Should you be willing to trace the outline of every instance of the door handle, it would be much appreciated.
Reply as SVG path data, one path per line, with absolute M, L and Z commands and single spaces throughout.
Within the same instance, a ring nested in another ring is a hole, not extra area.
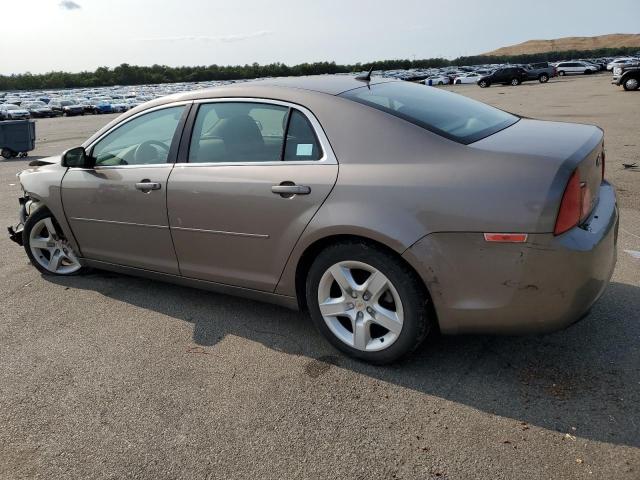
M 311 189 L 309 186 L 301 185 L 297 185 L 292 182 L 282 182 L 281 184 L 272 186 L 271 190 L 273 194 L 278 194 L 285 198 L 289 198 L 295 195 L 307 195 L 311 193 Z
M 145 193 L 147 193 L 151 191 L 152 190 L 157 190 L 161 189 L 161 184 L 158 182 L 151 182 L 150 180 L 146 179 L 135 184 L 135 188 Z

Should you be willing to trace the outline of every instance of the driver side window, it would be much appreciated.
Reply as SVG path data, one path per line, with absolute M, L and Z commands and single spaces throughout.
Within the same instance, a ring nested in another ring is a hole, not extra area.
M 166 163 L 174 134 L 184 110 L 185 106 L 178 106 L 154 111 L 140 116 L 123 124 L 103 138 L 94 146 L 91 154 L 96 160 L 96 166 L 141 165 Z

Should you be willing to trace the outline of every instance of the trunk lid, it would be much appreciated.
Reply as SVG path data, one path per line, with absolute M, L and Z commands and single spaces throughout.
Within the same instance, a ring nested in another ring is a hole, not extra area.
M 491 136 L 469 145 L 473 148 L 513 156 L 528 162 L 537 162 L 537 173 L 550 180 L 545 204 L 542 211 L 538 227 L 545 231 L 553 231 L 554 226 L 561 200 L 570 177 L 577 168 L 583 188 L 585 201 L 584 212 L 586 217 L 592 211 L 597 202 L 601 183 L 603 178 L 602 172 L 603 152 L 603 130 L 592 125 L 522 119 L 519 122 Z

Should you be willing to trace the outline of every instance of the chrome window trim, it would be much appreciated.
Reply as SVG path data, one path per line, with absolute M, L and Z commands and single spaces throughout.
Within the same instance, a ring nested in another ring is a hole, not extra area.
M 180 106 L 187 106 L 194 103 L 194 102 L 190 100 L 188 101 L 181 101 L 164 104 L 149 108 L 139 112 L 129 117 L 128 117 L 114 125 L 88 145 L 85 149 L 88 152 L 92 152 L 94 146 L 107 136 L 117 129 L 129 122 L 141 116 L 155 111 Z M 93 169 L 85 169 L 73 168 L 76 170 L 90 170 L 108 168 L 155 167 L 166 165 L 173 166 L 173 164 L 162 162 L 164 163 L 137 165 L 125 165 L 103 166 L 96 165 Z
M 305 116 L 310 123 L 319 142 L 323 152 L 323 156 L 317 160 L 296 160 L 292 161 L 278 160 L 251 162 L 212 162 L 190 163 L 189 160 L 181 162 L 179 158 L 174 167 L 187 167 L 191 168 L 198 167 L 227 166 L 249 166 L 262 165 L 266 166 L 275 165 L 334 165 L 338 164 L 337 158 L 321 125 L 315 116 L 308 108 L 296 103 L 272 99 L 252 97 L 221 97 L 219 98 L 200 99 L 193 101 L 195 105 L 218 103 L 258 103 L 275 105 L 298 110 Z

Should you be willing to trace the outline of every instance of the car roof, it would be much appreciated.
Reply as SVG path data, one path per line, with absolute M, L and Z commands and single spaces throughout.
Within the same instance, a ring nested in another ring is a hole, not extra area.
M 401 82 L 401 80 L 373 76 L 369 82 L 360 80 L 351 75 L 323 75 L 296 77 L 282 77 L 252 80 L 197 90 L 174 94 L 156 99 L 153 103 L 160 104 L 178 101 L 239 96 L 243 94 L 260 96 L 260 93 L 264 93 L 278 91 L 284 100 L 287 90 L 305 91 L 330 95 L 334 96 L 350 90 L 376 84 L 394 82 Z

